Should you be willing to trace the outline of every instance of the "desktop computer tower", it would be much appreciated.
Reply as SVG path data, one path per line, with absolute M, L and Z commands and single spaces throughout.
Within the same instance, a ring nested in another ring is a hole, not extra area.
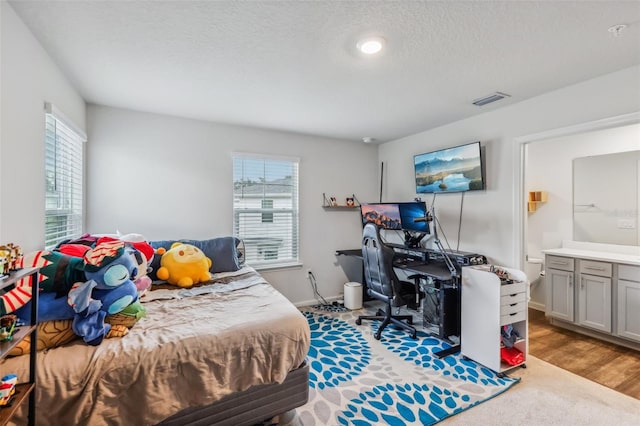
M 440 283 L 435 283 L 425 288 L 425 297 L 423 300 L 423 324 L 426 332 L 437 336 L 442 339 L 452 342 L 450 336 L 456 336 L 459 340 L 460 332 L 459 295 L 459 289 Z

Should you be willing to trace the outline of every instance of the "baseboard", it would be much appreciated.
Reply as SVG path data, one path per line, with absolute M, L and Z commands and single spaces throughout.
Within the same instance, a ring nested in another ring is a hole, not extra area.
M 545 305 L 541 303 L 537 302 L 529 301 L 528 306 L 530 308 L 535 310 L 544 312 L 545 310 Z
M 302 301 L 294 303 L 294 306 L 298 307 L 302 307 L 320 304 L 323 303 L 322 300 L 318 299 L 309 299 L 311 300 Z M 342 301 L 344 296 L 341 294 L 338 295 L 329 297 L 324 297 L 324 298 L 327 302 Z

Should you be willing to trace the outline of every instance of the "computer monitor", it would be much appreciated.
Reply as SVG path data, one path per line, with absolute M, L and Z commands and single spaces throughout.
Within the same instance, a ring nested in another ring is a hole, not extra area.
M 377 203 L 373 204 L 363 203 L 360 207 L 361 209 L 362 223 L 363 227 L 367 223 L 373 223 L 382 229 L 393 230 L 402 230 L 400 208 L 398 203 Z
M 370 222 L 375 224 L 382 229 L 411 231 L 426 234 L 430 234 L 429 225 L 426 220 L 427 210 L 425 202 L 402 202 L 398 203 L 361 203 L 362 225 Z
M 404 203 L 398 203 L 401 222 L 401 228 L 406 231 L 411 231 L 426 234 L 430 233 L 429 223 L 426 219 L 427 215 L 427 208 L 425 202 L 406 202 Z

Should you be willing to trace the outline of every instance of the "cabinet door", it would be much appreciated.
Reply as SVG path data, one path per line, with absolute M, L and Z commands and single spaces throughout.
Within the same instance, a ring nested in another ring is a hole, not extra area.
M 578 293 L 579 306 L 578 315 L 578 323 L 583 326 L 610 333 L 611 329 L 611 278 L 592 275 L 581 274 Z
M 636 282 L 620 279 L 618 279 L 618 325 L 617 334 L 622 337 L 640 341 L 640 282 Z
M 574 322 L 574 301 L 573 272 L 551 269 L 547 269 L 546 278 L 547 293 L 546 308 L 546 315 L 567 321 Z

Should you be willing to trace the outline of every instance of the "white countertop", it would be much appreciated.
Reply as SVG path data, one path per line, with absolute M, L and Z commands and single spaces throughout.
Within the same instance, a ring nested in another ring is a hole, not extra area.
M 636 265 L 640 265 L 640 256 L 631 254 L 617 253 L 613 252 L 572 248 L 565 247 L 563 248 L 559 248 L 542 250 L 543 253 L 551 255 L 570 257 L 575 257 L 590 260 L 605 261 L 623 264 Z

